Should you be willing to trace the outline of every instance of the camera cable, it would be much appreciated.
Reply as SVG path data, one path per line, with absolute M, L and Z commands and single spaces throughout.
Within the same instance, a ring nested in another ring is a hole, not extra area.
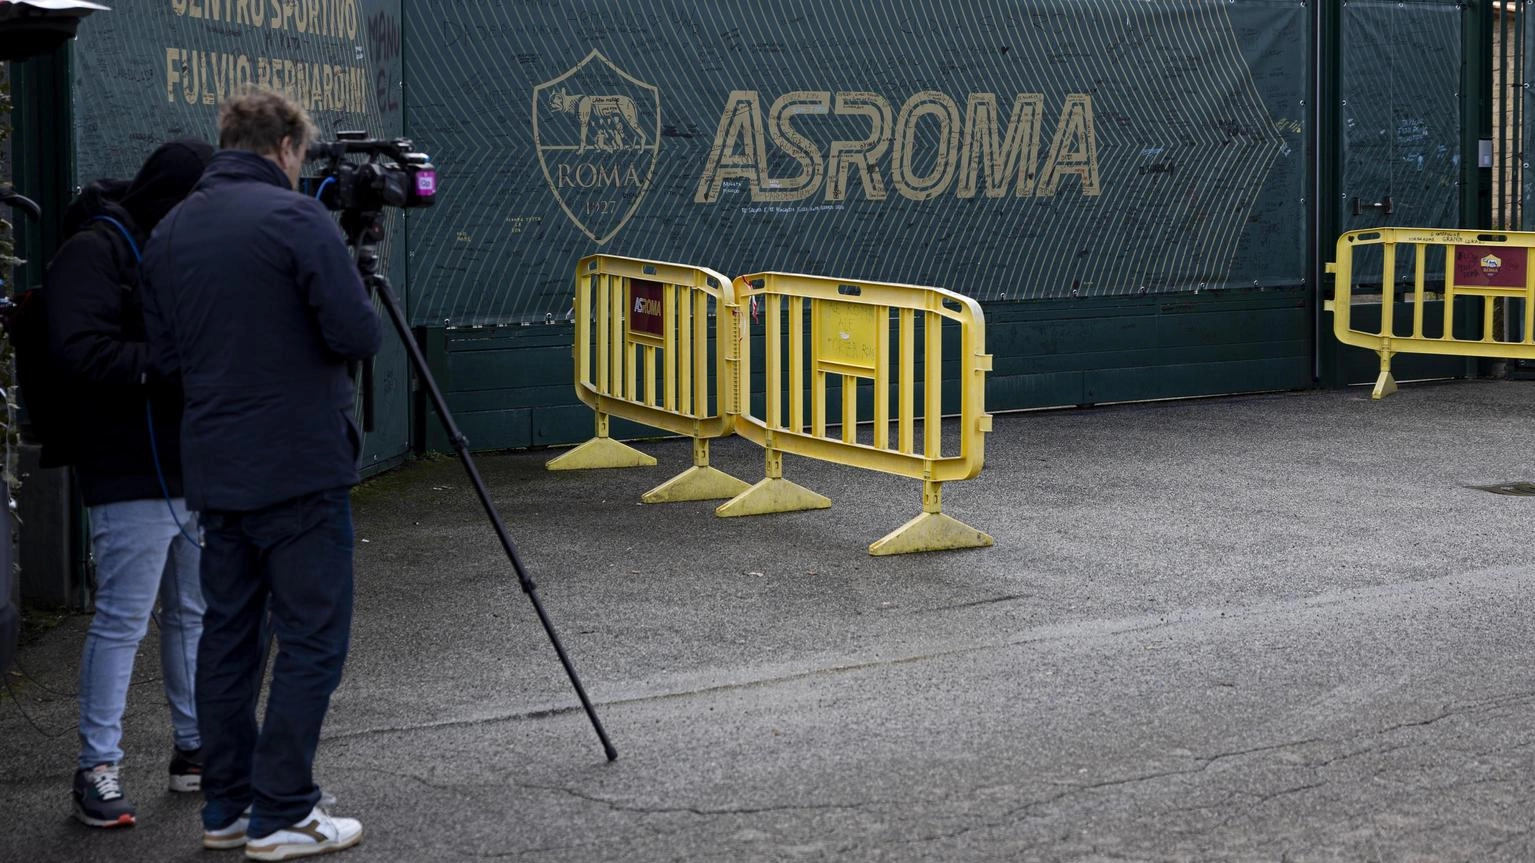
M 166 550 L 168 567 L 162 567 L 161 577 L 162 585 L 168 576 L 171 584 L 169 600 L 174 608 L 170 610 L 178 617 L 176 628 L 183 674 L 188 684 L 195 687 L 192 657 L 192 647 L 188 642 L 185 598 L 181 581 L 183 568 L 174 561 L 176 553 L 174 537 Z M 201 548 L 201 543 L 187 529 L 186 525 L 175 510 L 160 460 L 151 399 L 150 394 L 145 392 L 145 414 L 151 461 L 168 512 L 180 536 L 195 548 Z M 93 219 L 113 226 L 127 243 L 134 260 L 134 279 L 136 288 L 141 291 L 143 286 L 141 269 L 143 260 L 139 246 L 132 233 L 120 220 L 108 215 L 96 215 Z M 165 624 L 161 616 L 167 611 L 162 605 L 159 614 L 150 613 L 163 637 Z
M 72 724 L 52 732 L 44 729 L 23 706 L 11 685 L 10 673 L 2 675 L 5 690 L 10 701 L 14 703 L 25 720 L 40 736 L 50 739 L 61 737 L 78 728 L 78 724 Z

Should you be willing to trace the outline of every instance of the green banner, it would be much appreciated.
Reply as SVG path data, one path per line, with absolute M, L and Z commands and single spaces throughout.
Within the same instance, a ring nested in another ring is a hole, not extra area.
M 398 134 L 401 124 L 402 35 L 399 0 L 146 0 L 93 16 L 81 30 L 75 53 L 76 157 L 79 177 L 131 176 L 148 152 L 161 142 L 181 135 L 215 139 L 217 104 L 244 84 L 279 89 L 304 106 L 324 133 L 339 128 L 361 128 L 380 135 Z
M 830 3 L 664 0 L 469 4 L 422 0 L 406 5 L 408 131 L 439 165 L 441 188 L 436 209 L 411 222 L 410 241 L 417 322 L 460 324 L 557 320 L 568 314 L 574 262 L 595 251 L 710 266 L 731 274 L 776 270 L 937 285 L 988 301 L 1164 293 L 1300 283 L 1304 268 L 1304 121 L 1308 60 L 1308 10 L 1292 0 L 1068 0 Z
M 281 91 L 306 108 L 324 136 L 343 129 L 361 129 L 381 138 L 400 135 L 403 123 L 403 33 L 399 0 L 145 0 L 95 14 L 83 25 L 75 48 L 74 109 L 77 177 L 84 183 L 99 177 L 131 178 L 151 151 L 164 141 L 189 135 L 217 142 L 217 104 L 244 85 L 256 85 Z M 388 338 L 376 362 L 376 426 L 365 443 L 364 466 L 392 460 L 408 450 L 408 378 L 402 346 Z M 390 213 L 388 234 L 379 251 L 400 295 L 406 296 L 405 257 L 400 213 Z

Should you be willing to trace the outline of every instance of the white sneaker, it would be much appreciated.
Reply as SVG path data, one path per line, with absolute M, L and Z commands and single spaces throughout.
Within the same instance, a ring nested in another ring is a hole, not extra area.
M 247 841 L 247 829 L 251 810 L 247 808 L 235 821 L 226 827 L 215 830 L 204 829 L 202 844 L 205 849 L 214 850 L 222 850 L 238 848 L 244 846 Z
M 343 850 L 357 844 L 362 839 L 362 826 L 358 820 L 346 818 L 333 818 L 316 806 L 302 821 L 263 837 L 247 838 L 245 855 L 247 859 L 267 861 L 280 861 Z

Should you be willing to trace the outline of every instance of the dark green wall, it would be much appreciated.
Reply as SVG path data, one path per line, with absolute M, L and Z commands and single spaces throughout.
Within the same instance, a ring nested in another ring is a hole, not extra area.
M 994 357 L 994 370 L 988 377 L 988 409 L 993 411 L 1247 391 L 1291 389 L 1310 386 L 1309 293 L 1301 287 L 1256 291 L 1204 292 L 1173 297 L 1126 297 L 986 304 L 987 348 Z M 448 404 L 475 450 L 577 443 L 593 434 L 593 413 L 574 399 L 570 326 L 558 324 L 501 327 L 428 328 L 420 330 L 435 377 L 446 382 Z M 448 445 L 433 416 L 422 413 L 424 448 L 442 451 Z M 655 436 L 656 430 L 615 421 L 615 437 Z M 760 378 L 752 389 L 760 395 Z
M 1473 114 L 1460 27 L 1476 12 L 1450 0 L 1363 0 L 1309 5 L 1286 0 L 970 0 L 865 4 L 585 0 L 479 5 L 433 0 L 314 0 L 298 4 L 157 0 L 130 14 L 93 15 L 74 49 L 73 106 L 59 140 L 72 139 L 73 179 L 128 173 L 157 141 L 182 133 L 212 135 L 216 100 L 242 79 L 274 83 L 303 98 L 323 128 L 410 134 L 440 167 L 439 206 L 392 219 L 387 266 L 464 430 L 478 448 L 566 443 L 590 434 L 591 416 L 571 390 L 569 297 L 575 261 L 597 250 L 709 266 L 733 275 L 767 268 L 931 284 L 982 298 L 988 318 L 991 410 L 1311 386 L 1353 379 L 1355 360 L 1332 344 L 1320 270 L 1338 230 L 1381 224 L 1451 224 L 1467 206 L 1464 119 Z M 443 447 L 435 422 L 414 401 L 402 349 L 391 343 L 379 363 L 379 429 L 369 437 L 367 461 L 377 469 L 416 446 Z M 835 176 L 839 150 L 869 150 L 869 166 Z M 1423 374 L 1464 374 L 1465 363 L 1425 360 Z M 1019 144 L 1017 161 L 985 156 L 993 126 L 998 148 Z M 1395 213 L 1351 203 L 1372 204 L 1390 194 Z

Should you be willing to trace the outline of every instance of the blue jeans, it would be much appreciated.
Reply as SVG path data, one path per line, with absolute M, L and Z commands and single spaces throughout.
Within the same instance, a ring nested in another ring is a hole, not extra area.
M 88 508 L 97 581 L 95 611 L 82 651 L 79 691 L 79 768 L 121 761 L 122 718 L 138 645 L 144 636 L 157 599 L 160 604 L 160 650 L 164 688 L 170 706 L 175 746 L 195 750 L 200 744 L 193 691 L 197 647 L 200 638 L 204 605 L 199 584 L 199 548 L 181 532 L 195 533 L 196 527 L 181 498 L 168 502 L 158 498 L 102 504 Z
M 353 531 L 347 487 L 308 494 L 255 511 L 210 511 L 203 513 L 202 587 L 208 605 L 198 657 L 197 704 L 203 742 L 204 827 L 224 828 L 251 806 L 248 835 L 257 839 L 302 820 L 318 802 L 321 793 L 313 780 L 312 764 L 330 697 L 340 680 L 348 649 L 353 597 Z M 278 648 L 264 722 L 257 729 L 261 628 L 268 607 Z

